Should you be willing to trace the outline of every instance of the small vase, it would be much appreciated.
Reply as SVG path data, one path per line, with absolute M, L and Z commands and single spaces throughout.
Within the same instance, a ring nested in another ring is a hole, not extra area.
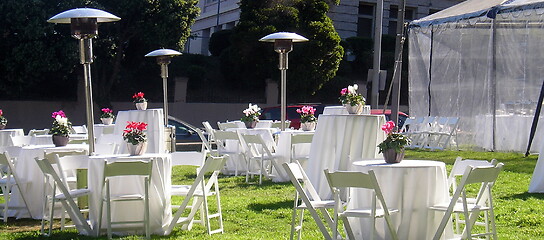
M 102 123 L 102 124 L 107 125 L 111 125 L 113 122 L 113 118 L 100 118 Z
M 310 122 L 307 122 L 301 123 L 300 128 L 300 130 L 307 131 L 312 131 L 314 130 L 316 126 L 316 122 L 314 121 Z
M 66 146 L 68 144 L 69 140 L 69 136 L 53 135 L 52 134 L 52 138 L 53 144 L 57 147 Z
M 255 127 L 257 123 L 257 121 L 251 121 L 247 122 L 244 122 L 247 129 L 250 129 L 255 128 Z
M 0 124 L 0 130 L 6 129 L 5 128 L 7 124 Z
M 394 150 L 396 149 L 388 149 L 383 152 L 383 155 L 386 163 L 400 163 L 404 157 L 405 151 L 404 153 L 404 149 L 402 149 L 400 153 L 398 153 Z
M 344 105 L 346 109 L 349 114 L 361 114 L 362 110 L 364 105 L 360 104 L 353 106 L 350 104 L 346 104 Z
M 143 155 L 146 152 L 147 148 L 147 142 L 141 142 L 135 145 L 134 145 L 130 143 L 127 143 L 127 147 L 128 151 L 131 156 Z
M 147 108 L 147 102 L 141 102 L 139 103 L 135 103 L 136 109 L 139 110 L 146 110 Z
M 361 113 L 362 114 L 366 115 L 370 115 L 371 113 L 371 107 L 368 105 L 363 105 L 363 107 Z

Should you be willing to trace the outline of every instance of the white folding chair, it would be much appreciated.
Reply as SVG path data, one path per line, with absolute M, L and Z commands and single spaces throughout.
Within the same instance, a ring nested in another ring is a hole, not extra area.
M 28 136 L 30 136 L 45 135 L 49 134 L 49 129 L 31 129 L 28 134 Z
M 272 123 L 270 127 L 273 128 L 281 128 L 281 121 L 276 121 L 272 122 Z M 286 128 L 290 128 L 290 124 L 291 122 L 290 120 L 286 120 L 285 122 L 285 126 Z
M 103 207 L 106 202 L 107 233 L 108 239 L 112 239 L 112 231 L 113 225 L 119 225 L 124 228 L 131 227 L 142 228 L 134 224 L 142 224 L 145 230 L 145 235 L 146 239 L 150 239 L 149 202 L 149 187 L 151 180 L 153 164 L 153 159 L 146 158 L 138 159 L 131 158 L 126 160 L 118 160 L 114 162 L 104 162 L 104 184 L 102 188 L 102 202 L 100 206 L 99 221 L 99 232 L 101 228 Z M 129 219 L 122 221 L 112 221 L 111 208 L 112 203 L 135 202 L 143 202 L 144 206 L 144 213 L 143 220 L 137 220 Z M 110 186 L 110 181 L 114 178 L 133 178 L 136 177 L 143 178 L 144 186 L 144 193 L 122 193 L 124 194 L 111 193 Z
M 20 147 L 30 145 L 30 142 L 32 137 L 30 136 L 10 136 L 10 143 L 8 143 L 12 146 L 18 146 Z
M 84 125 L 80 125 L 82 126 L 72 126 L 71 131 L 72 134 L 87 134 L 87 127 Z
M 423 118 L 422 122 L 418 124 L 418 128 L 413 131 L 407 132 L 408 136 L 411 138 L 412 142 L 410 146 L 406 146 L 409 148 L 423 148 L 423 146 L 428 140 L 429 135 L 428 132 L 432 130 L 436 117 L 434 116 L 428 116 Z
M 15 209 L 26 209 L 30 215 L 30 212 L 26 200 L 20 187 L 21 183 L 16 174 L 14 166 L 12 160 L 7 152 L 2 152 L 4 153 L 0 153 L 0 187 L 4 199 L 4 203 L 0 205 L 1 210 L 2 208 L 2 218 L 5 223 L 8 219 L 8 211 Z M 17 206 L 13 205 L 9 205 L 11 198 L 13 192 L 12 191 L 14 186 L 16 186 L 23 201 L 23 206 L 19 205 Z M 32 216 L 29 217 L 32 218 Z
M 227 122 L 221 123 L 223 122 L 217 122 L 217 123 L 219 130 L 226 130 L 232 128 L 238 128 L 238 125 L 234 122 Z
M 80 233 L 88 235 L 92 233 L 89 225 L 83 216 L 74 199 L 75 198 L 85 196 L 90 194 L 90 189 L 74 189 L 70 190 L 67 186 L 65 182 L 56 171 L 51 163 L 46 159 L 34 158 L 43 173 L 46 188 L 49 188 L 51 194 L 47 198 L 46 202 L 51 201 L 53 206 L 54 206 L 55 202 L 60 201 L 64 209 L 65 209 L 76 228 Z M 54 216 L 54 207 L 51 207 L 49 212 L 49 216 Z M 50 218 L 49 229 L 49 235 L 51 235 L 52 227 L 52 222 Z M 44 234 L 44 220 L 42 220 L 42 226 L 41 233 Z
M 112 142 L 110 143 L 95 143 L 95 152 L 96 154 L 105 155 L 117 154 L 118 152 L 119 145 L 116 143 Z
M 202 122 L 202 123 L 207 133 L 208 137 L 207 139 L 210 145 L 216 144 L 215 143 L 215 141 L 214 130 L 210 123 L 207 121 Z
M 444 122 L 439 131 L 431 132 L 430 135 L 435 141 L 430 143 L 428 145 L 423 147 L 433 150 L 443 150 L 448 148 L 453 140 L 459 150 L 457 135 L 458 126 L 459 122 L 459 117 L 450 117 L 443 120 Z
M 335 211 L 334 218 L 335 226 L 333 229 L 333 237 L 338 237 L 337 229 L 338 219 L 342 219 L 346 230 L 346 235 L 351 239 L 356 239 L 349 223 L 348 218 L 352 217 L 363 218 L 370 218 L 372 223 L 373 228 L 370 239 L 373 239 L 376 232 L 375 222 L 376 218 L 384 218 L 390 235 L 386 239 L 398 239 L 397 233 L 390 217 L 390 213 L 397 213 L 398 209 L 389 209 L 387 206 L 373 170 L 369 170 L 368 173 L 343 171 L 331 172 L 327 169 L 324 172 L 335 199 Z M 348 195 L 345 200 L 349 201 L 350 188 L 355 188 L 368 189 L 372 191 L 371 199 L 372 197 L 371 206 L 368 208 L 353 208 L 343 209 L 341 193 L 344 189 L 344 193 Z M 378 208 L 378 202 L 381 208 Z
M 263 175 L 271 180 L 273 177 L 273 168 L 279 169 L 275 161 L 281 157 L 276 155 L 268 146 L 260 135 L 241 134 L 244 143 L 246 147 L 245 149 L 247 160 L 246 183 L 249 182 L 249 178 L 255 175 L 259 175 L 259 184 L 262 184 L 262 179 Z M 252 162 L 256 162 L 258 166 L 256 170 Z
M 465 226 L 461 238 L 468 239 L 483 237 L 497 239 L 491 190 L 503 166 L 501 162 L 494 166 L 478 166 L 480 167 L 467 166 L 458 186 L 455 192 L 449 202 L 440 203 L 430 207 L 431 210 L 445 212 L 445 214 L 433 238 L 435 240 L 439 240 L 444 231 L 446 226 L 450 221 L 452 213 L 456 213 L 463 214 Z M 487 222 L 485 232 L 481 233 L 472 233 L 474 225 L 480 216 L 480 212 L 489 211 Z M 474 202 L 469 201 L 466 194 L 471 192 L 466 190 L 466 186 L 479 183 L 480 187 L 475 198 Z M 487 201 L 489 203 L 483 203 Z
M 303 166 L 308 159 L 310 154 L 302 154 L 300 153 L 300 149 L 305 147 L 308 148 L 312 141 L 314 134 L 312 133 L 306 133 L 302 134 L 292 134 L 291 137 L 291 145 L 290 162 L 299 161 L 299 162 L 303 162 Z
M 218 181 L 218 174 L 225 164 L 227 156 L 216 157 L 214 156 L 209 156 L 202 167 L 199 170 L 196 178 L 192 185 L 186 185 L 178 186 L 176 190 L 172 193 L 181 196 L 186 196 L 177 210 L 168 229 L 167 234 L 171 232 L 176 225 L 182 225 L 182 229 L 190 229 L 192 223 L 200 221 L 202 223 L 206 226 L 208 234 L 221 233 L 223 232 L 223 224 Z M 208 198 L 215 195 L 215 199 L 217 212 L 212 214 L 209 213 Z M 218 229 L 211 229 L 210 219 L 214 218 L 218 218 Z M 195 220 L 194 218 L 198 209 L 201 209 L 201 220 Z M 185 217 L 181 217 L 185 210 L 190 210 L 189 214 Z M 189 202 L 193 199 L 193 203 L 190 207 Z
M 335 200 L 322 200 L 305 173 L 299 162 L 296 161 L 291 163 L 283 163 L 283 166 L 296 190 L 292 215 L 290 240 L 293 240 L 295 232 L 297 232 L 297 239 L 301 240 L 303 222 L 304 210 L 308 210 L 322 233 L 325 239 L 332 239 L 328 229 L 327 228 L 324 223 L 333 229 L 334 223 L 327 209 L 333 209 L 335 206 Z M 321 218 L 317 211 L 319 209 L 323 218 Z
M 232 165 L 234 168 L 234 175 L 237 176 L 239 172 L 244 169 L 241 166 L 241 161 L 247 164 L 247 160 L 243 148 L 241 140 L 237 132 L 229 131 L 218 130 L 214 130 L 214 134 L 216 142 L 218 155 L 222 155 L 226 154 L 230 156 L 227 163 L 225 166 L 225 173 L 228 173 Z
M 451 194 L 455 193 L 458 187 L 458 182 L 459 178 L 463 175 L 465 171 L 468 166 L 479 167 L 495 167 L 498 163 L 497 159 L 493 159 L 489 162 L 485 160 L 481 160 L 463 159 L 461 157 L 457 157 L 455 162 L 450 172 L 448 179 L 448 184 Z M 459 214 L 454 212 L 455 220 L 455 233 L 460 235 L 460 224 L 464 224 L 464 220 L 459 218 Z M 484 222 L 476 222 L 475 225 L 489 227 L 487 219 L 488 219 L 487 211 L 484 211 Z M 488 205 L 488 196 L 484 194 L 482 197 L 482 202 Z M 468 203 L 474 203 L 477 201 L 473 198 L 467 198 Z

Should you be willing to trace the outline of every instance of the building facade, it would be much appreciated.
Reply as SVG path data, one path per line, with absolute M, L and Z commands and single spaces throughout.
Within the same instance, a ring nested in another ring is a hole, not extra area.
M 239 0 L 200 0 L 198 4 L 201 13 L 192 27 L 192 36 L 187 42 L 185 52 L 196 54 L 209 55 L 208 46 L 209 40 L 212 34 L 218 30 L 231 29 L 238 23 L 240 14 Z M 367 37 L 372 37 L 374 34 L 374 28 L 377 5 L 377 0 L 340 0 L 340 4 L 330 8 L 329 16 L 333 21 L 336 29 L 342 39 L 356 36 Z M 464 0 L 406 0 L 405 16 L 405 20 L 409 21 L 423 17 L 462 2 Z M 384 0 L 383 9 L 384 7 L 383 16 L 382 33 L 387 34 L 395 35 L 396 31 L 398 10 L 400 1 L 394 0 Z

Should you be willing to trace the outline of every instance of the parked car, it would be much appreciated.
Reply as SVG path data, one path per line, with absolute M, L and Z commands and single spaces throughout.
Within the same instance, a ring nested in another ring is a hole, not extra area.
M 175 130 L 176 140 L 176 150 L 179 151 L 200 150 L 202 142 L 196 130 L 198 128 L 184 121 L 171 116 L 168 116 L 168 125 L 174 126 Z M 206 132 L 204 132 L 206 138 Z
M 290 127 L 297 129 L 300 127 L 300 114 L 295 111 L 305 105 L 288 105 L 286 111 L 286 119 L 291 121 Z M 281 116 L 280 115 L 280 106 L 276 106 L 272 107 L 263 108 L 262 110 L 260 119 L 267 120 L 280 120 Z M 391 110 L 387 109 L 385 113 L 383 113 L 383 109 L 372 109 L 370 114 L 377 115 L 384 114 L 387 121 L 390 120 Z M 399 112 L 399 129 L 402 128 L 405 121 L 408 116 L 405 112 Z M 325 105 L 316 105 L 308 104 L 316 109 L 315 115 L 317 116 L 323 113 Z

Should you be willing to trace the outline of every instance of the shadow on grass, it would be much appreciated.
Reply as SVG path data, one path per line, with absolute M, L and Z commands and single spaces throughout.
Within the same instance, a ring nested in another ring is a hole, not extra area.
M 257 203 L 249 204 L 248 207 L 252 210 L 256 211 L 261 212 L 264 210 L 270 210 L 287 209 L 291 209 L 293 205 L 293 201 L 291 200 L 285 200 L 285 201 L 266 203 Z
M 507 200 L 516 200 L 516 199 L 525 201 L 531 198 L 537 199 L 540 200 L 544 200 L 544 194 L 542 193 L 533 193 L 525 192 L 523 193 L 515 194 L 507 196 L 502 197 L 502 199 Z

